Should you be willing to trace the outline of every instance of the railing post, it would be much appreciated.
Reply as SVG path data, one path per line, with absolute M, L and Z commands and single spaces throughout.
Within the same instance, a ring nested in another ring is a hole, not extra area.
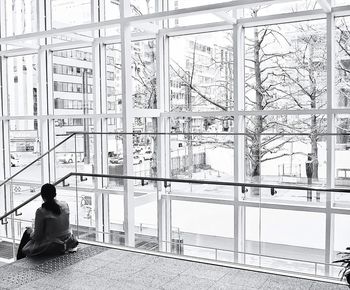
M 16 255 L 15 238 L 15 229 L 14 218 L 14 214 L 11 214 L 11 231 L 12 245 L 12 249 L 13 257 L 15 260 Z M 11 210 L 14 209 L 13 189 L 13 184 L 11 180 L 9 188 L 10 190 L 10 208 Z

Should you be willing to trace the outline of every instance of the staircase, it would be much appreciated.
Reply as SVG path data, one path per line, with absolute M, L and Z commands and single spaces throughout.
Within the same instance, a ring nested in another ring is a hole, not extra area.
M 95 246 L 80 244 L 78 252 L 61 256 L 33 258 L 26 258 L 4 266 L 0 267 L 0 289 L 92 289 L 200 289 L 267 289 L 271 290 L 284 289 L 344 290 L 349 288 L 344 285 L 318 281 L 251 271 L 184 260 L 142 253 L 133 252 L 123 249 L 110 249 L 106 247 Z

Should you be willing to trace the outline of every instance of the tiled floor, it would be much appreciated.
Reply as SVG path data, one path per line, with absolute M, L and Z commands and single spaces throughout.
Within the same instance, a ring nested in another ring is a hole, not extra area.
M 179 289 L 183 290 L 190 289 L 235 289 L 239 290 L 258 289 L 289 289 L 293 290 L 302 289 L 319 289 L 331 290 L 349 289 L 345 286 L 327 283 L 317 282 L 310 280 L 294 278 L 210 265 L 174 259 L 91 246 L 81 246 L 78 253 L 48 259 L 24 259 L 11 264 L 0 267 L 0 289 L 113 289 Z

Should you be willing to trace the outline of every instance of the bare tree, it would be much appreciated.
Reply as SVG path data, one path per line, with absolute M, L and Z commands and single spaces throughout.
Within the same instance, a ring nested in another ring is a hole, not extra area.
M 289 52 L 278 52 L 275 48 L 288 44 L 287 40 L 283 34 L 279 32 L 279 27 L 273 26 L 253 28 L 252 35 L 246 35 L 246 88 L 245 101 L 247 110 L 261 111 L 266 110 L 275 110 L 280 108 L 286 101 L 286 96 L 283 92 L 283 80 L 275 77 L 275 73 L 278 68 L 278 61 L 288 56 Z M 286 144 L 293 142 L 294 138 L 290 137 L 281 138 L 282 134 L 290 132 L 291 126 L 283 121 L 281 116 L 258 115 L 252 116 L 246 115 L 247 148 L 246 152 L 247 160 L 247 174 L 252 177 L 254 182 L 259 182 L 261 175 L 261 166 L 263 162 L 269 161 L 291 155 L 297 153 L 283 150 Z M 252 11 L 252 16 L 256 17 L 261 8 Z M 259 194 L 259 190 L 255 190 L 252 194 Z M 279 133 L 273 135 L 272 133 Z
M 350 32 L 349 19 L 345 18 L 339 18 L 336 20 L 337 38 L 336 36 L 338 48 L 337 55 L 337 69 L 336 90 L 338 97 L 338 106 L 343 107 L 350 107 L 350 87 L 349 83 L 350 69 Z M 339 133 L 350 133 L 350 118 L 343 118 L 339 116 L 338 118 L 337 131 Z M 340 143 L 345 144 L 350 142 L 350 137 L 347 135 L 343 135 L 341 136 L 337 136 L 337 141 Z

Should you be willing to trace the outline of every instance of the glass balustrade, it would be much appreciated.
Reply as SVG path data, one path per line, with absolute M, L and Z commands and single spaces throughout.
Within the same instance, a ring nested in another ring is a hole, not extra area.
M 234 162 L 234 134 L 212 134 L 200 141 L 195 133 L 189 138 L 187 134 L 124 133 L 106 134 L 89 132 L 91 143 L 91 158 L 89 163 L 79 159 L 77 139 L 84 140 L 84 133 L 76 133 L 49 154 L 57 161 L 68 147 L 74 156 L 73 162 L 55 162 L 55 181 L 66 176 L 58 185 L 58 198 L 67 201 L 70 207 L 70 220 L 73 231 L 82 242 L 106 244 L 113 246 L 131 246 L 139 249 L 224 262 L 285 272 L 328 277 L 337 279 L 340 267 L 330 264 L 337 251 L 342 250 L 349 245 L 346 230 L 348 217 L 346 205 L 339 202 L 350 198 L 350 190 L 344 183 L 331 189 L 326 186 L 327 170 L 321 167 L 319 178 L 308 180 L 306 173 L 307 156 L 299 156 L 297 164 L 281 160 L 262 167 L 260 179 L 247 178 L 246 172 L 234 172 L 234 167 L 228 163 Z M 36 208 L 40 207 L 42 200 L 38 197 L 4 220 L 0 228 L 0 260 L 12 260 L 25 227 L 32 226 Z M 4 184 L 4 190 L 10 192 L 6 213 L 40 191 L 41 179 L 35 180 L 34 173 L 44 161 L 45 156 Z M 123 143 L 128 135 L 132 135 L 132 177 L 124 177 L 125 156 L 123 152 Z M 331 229 L 334 233 L 334 246 L 331 250 L 327 244 L 333 240 L 327 240 L 327 223 L 330 218 L 334 222 Z M 230 141 L 230 148 L 220 153 L 216 152 L 225 138 Z M 159 155 L 157 147 L 162 142 L 166 142 L 171 150 Z M 159 180 L 161 166 L 166 166 L 170 177 Z M 300 147 L 288 145 L 287 151 L 293 155 L 298 155 Z M 133 195 L 125 202 L 125 190 Z M 29 175 L 33 175 L 33 183 L 28 182 Z M 247 137 L 242 134 L 237 137 L 243 140 Z M 136 155 L 142 163 L 134 162 Z M 103 150 L 96 150 L 97 144 Z M 232 183 L 236 179 L 242 183 Z
M 109 181 L 118 178 L 120 186 L 111 188 L 102 183 L 107 180 L 107 176 L 101 175 L 87 174 L 86 178 L 91 178 L 95 186 L 92 190 L 85 178 L 81 178 L 81 174 L 73 174 L 58 185 L 58 198 L 67 201 L 70 207 L 70 220 L 72 229 L 82 242 L 92 242 L 118 246 L 130 246 L 126 239 L 126 228 L 124 197 L 124 184 L 131 179 L 133 185 L 137 180 L 141 185 L 133 187 L 134 221 L 132 230 L 134 234 L 133 247 L 144 250 L 154 251 L 250 266 L 266 269 L 336 278 L 339 267 L 325 263 L 325 212 L 316 213 L 305 210 L 276 209 L 262 202 L 262 194 L 252 201 L 235 199 L 234 192 L 238 190 L 241 195 L 244 188 L 262 190 L 266 187 L 254 187 L 205 181 L 198 183 L 194 180 L 163 180 L 149 184 L 146 178 L 133 177 L 129 179 L 108 177 Z M 32 226 L 35 209 L 42 203 L 39 198 L 20 209 L 19 216 L 15 215 L 6 219 L 7 225 L 2 225 L 4 232 L 2 239 L 9 249 L 1 258 L 11 257 L 21 236 L 26 226 Z M 159 227 L 163 227 L 166 221 L 158 219 L 159 210 L 159 200 L 169 202 L 170 207 L 167 214 L 171 221 L 167 222 L 165 239 L 159 236 Z M 226 188 L 225 198 L 221 195 L 216 196 L 203 194 L 204 189 L 215 185 L 217 193 Z M 178 194 L 182 189 L 191 187 L 191 191 Z M 243 245 L 237 248 L 236 243 Z M 301 193 L 306 190 L 297 189 Z M 172 185 L 177 185 L 174 191 Z M 231 195 L 227 194 L 231 188 Z

